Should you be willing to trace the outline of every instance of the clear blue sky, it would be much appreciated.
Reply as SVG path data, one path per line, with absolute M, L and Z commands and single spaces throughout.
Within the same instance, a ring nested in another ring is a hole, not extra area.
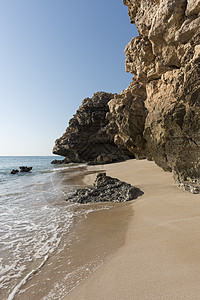
M 125 72 L 125 61 L 124 48 L 133 36 L 137 35 L 136 27 L 130 24 L 127 9 L 120 0 L 78 0 L 74 1 L 66 0 L 0 0 L 0 7 L 0 128 L 0 155 L 50 155 L 56 138 L 60 137 L 64 132 L 70 119 L 85 97 L 91 97 L 96 91 L 119 92 L 128 86 L 133 76 Z

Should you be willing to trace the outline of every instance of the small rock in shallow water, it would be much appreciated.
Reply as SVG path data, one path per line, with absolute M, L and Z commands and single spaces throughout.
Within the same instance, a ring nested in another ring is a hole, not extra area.
M 76 190 L 76 192 L 69 196 L 66 200 L 69 201 L 82 204 L 85 203 L 108 202 L 115 202 L 117 203 L 129 201 L 137 198 L 138 196 L 143 194 L 143 192 L 139 189 L 127 183 L 121 181 L 116 178 L 111 178 L 113 177 L 106 176 L 106 173 L 99 173 L 96 178 L 95 182 L 91 188 L 80 189 Z
M 20 170 L 14 169 L 11 171 L 11 174 L 17 174 L 19 171 Z
M 32 169 L 32 167 L 22 166 L 20 167 L 18 168 L 20 168 L 20 172 L 30 172 Z

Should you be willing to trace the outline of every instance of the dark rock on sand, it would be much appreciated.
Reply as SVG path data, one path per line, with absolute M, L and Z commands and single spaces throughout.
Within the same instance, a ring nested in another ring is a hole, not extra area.
M 20 170 L 14 169 L 11 171 L 11 174 L 17 174 L 19 171 Z
M 20 167 L 18 168 L 20 168 L 20 172 L 30 172 L 32 169 L 32 167 L 22 166 Z
M 86 203 L 109 202 L 115 202 L 117 203 L 129 201 L 137 198 L 138 196 L 144 194 L 141 190 L 127 183 L 121 181 L 116 178 L 111 178 L 113 177 L 106 176 L 106 173 L 99 173 L 96 178 L 95 182 L 91 188 L 79 189 L 65 200 L 69 201 L 82 204 Z

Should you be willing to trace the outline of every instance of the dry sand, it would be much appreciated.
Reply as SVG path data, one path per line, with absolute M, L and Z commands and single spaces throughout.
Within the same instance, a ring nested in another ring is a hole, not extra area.
M 134 213 L 127 232 L 125 245 L 120 249 L 106 262 L 102 266 L 64 298 L 66 300 L 103 300 L 155 300 L 200 299 L 200 195 L 193 195 L 181 190 L 176 186 L 170 173 L 166 173 L 152 162 L 144 160 L 142 161 L 131 160 L 124 162 L 101 167 L 106 170 L 108 175 L 118 178 L 140 188 L 145 193 L 131 204 L 133 209 Z M 96 175 L 88 175 L 85 179 L 89 185 Z M 94 170 L 95 166 L 91 166 L 88 170 Z

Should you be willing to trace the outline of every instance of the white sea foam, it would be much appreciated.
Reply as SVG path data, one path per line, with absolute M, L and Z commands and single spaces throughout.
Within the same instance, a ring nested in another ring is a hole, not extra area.
M 73 290 L 84 280 L 90 276 L 90 274 L 97 270 L 104 262 L 104 261 L 105 260 L 100 257 L 96 257 L 96 259 L 92 261 L 88 264 L 83 265 L 70 273 L 63 277 L 63 279 L 58 282 L 55 283 L 52 288 L 48 295 L 44 296 L 41 300 L 59 300 L 61 299 Z
M 57 166 L 57 167 L 52 169 L 52 172 L 57 172 L 69 169 L 83 168 L 87 166 L 86 162 L 85 164 L 70 164 L 62 166 Z
M 39 269 L 41 269 L 44 264 L 47 260 L 48 259 L 48 255 L 47 254 L 44 258 L 44 259 L 40 265 L 35 269 L 28 273 L 19 283 L 13 290 L 8 297 L 7 300 L 13 300 L 15 295 L 16 295 L 16 294 L 20 289 L 27 281 L 30 277 L 36 273 Z
M 12 300 L 17 293 L 24 292 L 26 288 L 25 284 L 34 276 L 37 271 L 41 271 L 49 256 L 52 256 L 55 251 L 61 252 L 64 248 L 64 243 L 61 243 L 64 236 L 70 229 L 73 224 L 74 217 L 77 217 L 81 212 L 85 217 L 90 213 L 96 209 L 85 208 L 82 212 L 72 209 L 77 205 L 65 202 L 66 195 L 71 190 L 67 185 L 61 184 L 59 180 L 62 180 L 62 171 L 71 168 L 76 169 L 77 165 L 61 167 L 54 168 L 49 167 L 44 171 L 40 165 L 32 174 L 21 175 L 12 177 L 9 173 L 8 167 L 2 176 L 7 176 L 5 180 L 1 181 L 0 190 L 0 285 L 1 293 L 0 298 L 5 299 Z M 59 294 L 60 296 L 66 293 L 64 281 L 63 283 L 55 283 L 55 289 L 52 290 L 52 296 L 60 287 Z M 81 276 L 89 272 L 86 266 L 76 271 Z M 72 286 L 77 283 L 80 279 L 77 274 L 77 282 L 73 281 L 74 274 L 69 275 Z M 87 165 L 83 164 L 78 167 L 84 167 Z M 99 208 L 100 209 L 109 209 L 109 207 Z M 27 165 L 24 163 L 19 163 L 19 165 Z M 50 297 L 45 299 L 54 299 Z
M 0 186 L 0 205 L 1 207 L 0 214 L 0 285 L 1 291 L 5 294 L 11 289 L 10 300 L 13 296 L 28 279 L 35 273 L 35 269 L 31 270 L 31 266 L 35 265 L 55 251 L 58 247 L 63 235 L 68 231 L 73 221 L 73 213 L 69 205 L 64 201 L 65 193 L 62 192 L 57 184 L 51 177 L 57 174 L 39 174 L 31 177 L 32 183 L 30 186 L 30 178 L 20 176 L 15 180 L 11 182 L 8 181 L 4 184 Z

